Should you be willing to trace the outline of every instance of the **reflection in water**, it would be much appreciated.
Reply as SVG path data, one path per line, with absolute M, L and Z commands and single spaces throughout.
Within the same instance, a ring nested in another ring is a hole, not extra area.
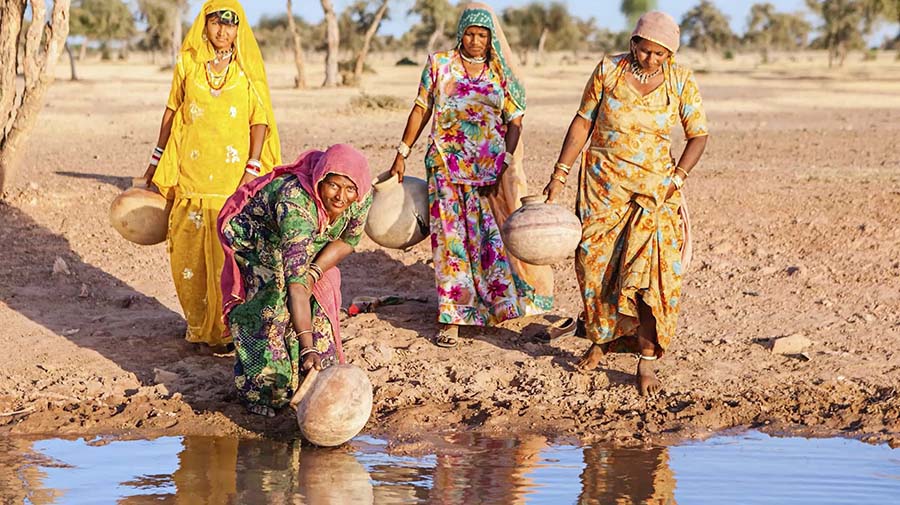
M 493 503 L 516 504 L 675 504 L 676 496 L 683 502 L 731 503 L 752 498 L 761 503 L 822 503 L 823 496 L 833 502 L 859 503 L 862 496 L 896 496 L 900 491 L 900 463 L 894 450 L 843 440 L 830 444 L 802 439 L 774 439 L 760 434 L 718 438 L 705 442 L 670 448 L 629 449 L 600 447 L 551 446 L 539 435 L 516 440 L 489 438 L 468 434 L 450 437 L 431 455 L 418 458 L 386 455 L 383 442 L 362 436 L 347 447 L 335 449 L 302 448 L 298 441 L 244 440 L 206 437 L 162 438 L 151 441 L 88 441 L 0 439 L 0 503 L 115 503 L 134 505 L 149 503 L 200 504 L 340 504 L 405 503 L 464 504 Z M 815 468 L 796 464 L 812 458 L 817 461 Z M 774 446 L 779 458 L 770 457 Z
M 674 494 L 676 482 L 668 463 L 668 448 L 638 449 L 591 447 L 584 450 L 585 468 L 581 475 L 583 485 L 579 504 L 590 505 L 616 504 L 621 505 L 642 504 L 665 505 L 675 503 Z

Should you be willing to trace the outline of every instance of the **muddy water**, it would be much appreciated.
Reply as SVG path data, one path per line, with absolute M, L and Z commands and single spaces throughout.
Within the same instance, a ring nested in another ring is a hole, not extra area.
M 900 496 L 900 451 L 843 439 L 775 438 L 754 432 L 674 446 L 638 449 L 552 445 L 540 437 L 509 440 L 463 436 L 443 442 L 430 455 L 411 457 L 388 455 L 384 442 L 362 436 L 341 450 L 302 448 L 297 442 L 249 441 L 228 438 L 172 437 L 141 441 L 0 439 L 0 503 L 66 504 L 223 503 L 361 504 L 370 503 L 510 504 L 711 503 L 839 504 L 896 503 Z

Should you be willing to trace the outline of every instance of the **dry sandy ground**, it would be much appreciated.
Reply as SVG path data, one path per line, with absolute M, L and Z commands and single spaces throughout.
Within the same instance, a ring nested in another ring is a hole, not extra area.
M 368 240 L 343 264 L 345 304 L 352 296 L 393 294 L 428 297 L 428 302 L 389 307 L 345 321 L 349 357 L 371 374 L 377 402 L 367 431 L 410 443 L 432 434 L 476 430 L 498 433 L 534 433 L 631 444 L 694 436 L 737 425 L 821 435 L 837 434 L 900 444 L 900 350 L 900 150 L 900 66 L 891 57 L 875 63 L 850 62 L 847 70 L 827 72 L 820 57 L 766 67 L 694 60 L 712 124 L 712 143 L 688 185 L 696 234 L 696 264 L 689 276 L 679 334 L 661 367 L 666 392 L 651 399 L 640 398 L 633 385 L 634 356 L 611 356 L 599 373 L 576 373 L 572 365 L 589 343 L 573 337 L 546 346 L 532 340 L 545 318 L 517 321 L 500 330 L 465 329 L 459 350 L 434 347 L 435 297 L 427 242 L 407 252 L 382 250 Z M 182 341 L 184 327 L 172 286 L 164 246 L 139 247 L 122 240 L 107 224 L 108 203 L 145 168 L 168 88 L 170 74 L 148 65 L 83 65 L 81 82 L 60 81 L 53 87 L 8 200 L 0 213 L 0 347 L 4 352 L 0 376 L 0 434 L 65 435 L 108 433 L 135 436 L 238 433 L 245 436 L 293 436 L 297 430 L 289 412 L 271 420 L 245 414 L 231 390 L 232 356 L 215 356 Z M 270 78 L 287 159 L 308 148 L 350 141 L 369 154 L 374 170 L 386 170 L 408 111 L 354 112 L 347 107 L 355 89 L 293 91 L 289 66 L 275 65 Z M 526 123 L 527 161 L 533 188 L 541 188 L 594 63 L 588 61 L 527 71 L 530 109 Z M 420 69 L 380 64 L 366 85 L 369 93 L 391 94 L 411 103 Z M 547 319 L 578 313 L 579 302 L 572 265 L 557 265 L 558 310 Z M 801 333 L 813 341 L 805 359 L 772 354 L 766 339 Z M 412 175 L 423 175 L 421 164 L 409 163 Z M 424 142 L 419 142 L 412 159 L 421 159 Z M 569 187 L 565 201 L 574 203 L 574 188 Z

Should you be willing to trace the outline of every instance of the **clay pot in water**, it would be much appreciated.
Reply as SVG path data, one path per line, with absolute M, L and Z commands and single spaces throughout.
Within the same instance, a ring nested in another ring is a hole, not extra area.
M 158 193 L 138 186 L 138 181 L 143 184 L 144 179 L 136 179 L 133 186 L 122 193 L 112 202 L 109 212 L 110 225 L 124 238 L 139 245 L 153 245 L 165 241 L 167 235 L 169 214 L 171 207 L 171 203 Z
M 506 221 L 501 230 L 505 246 L 512 255 L 527 263 L 538 265 L 551 265 L 573 257 L 581 239 L 582 233 L 581 223 L 575 214 L 560 205 L 546 203 L 545 195 L 533 195 L 522 198 L 523 206 L 516 210 Z
M 318 446 L 331 447 L 342 445 L 354 437 L 363 429 L 371 414 L 373 403 L 373 388 L 365 372 L 353 365 L 342 364 L 329 367 L 319 372 L 314 369 L 310 370 L 291 402 L 296 408 L 298 424 L 302 435 L 306 440 Z
M 402 185 L 389 171 L 377 177 L 374 187 L 373 200 L 365 228 L 367 235 L 375 242 L 384 247 L 396 249 L 406 249 L 415 245 L 425 239 L 429 234 L 428 187 L 426 181 L 413 177 L 405 176 Z

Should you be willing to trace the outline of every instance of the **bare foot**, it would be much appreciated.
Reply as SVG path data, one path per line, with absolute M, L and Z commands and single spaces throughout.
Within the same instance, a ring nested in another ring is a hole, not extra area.
M 576 364 L 575 367 L 583 371 L 592 371 L 598 367 L 603 357 L 603 352 L 600 346 L 593 344 Z
M 640 393 L 645 396 L 653 395 L 659 392 L 662 386 L 656 375 L 656 360 L 649 360 L 639 359 L 637 371 L 637 383 Z

